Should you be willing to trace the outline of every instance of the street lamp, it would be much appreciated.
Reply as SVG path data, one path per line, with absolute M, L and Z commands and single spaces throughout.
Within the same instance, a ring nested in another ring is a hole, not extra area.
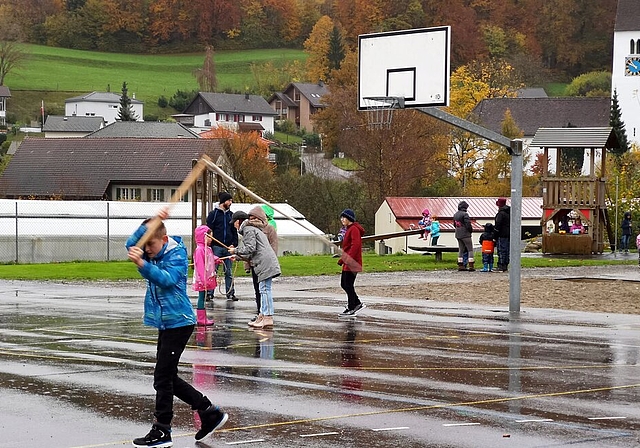
M 303 158 L 304 150 L 306 147 L 305 141 L 303 140 L 302 140 L 300 148 L 300 174 L 302 177 L 303 173 Z

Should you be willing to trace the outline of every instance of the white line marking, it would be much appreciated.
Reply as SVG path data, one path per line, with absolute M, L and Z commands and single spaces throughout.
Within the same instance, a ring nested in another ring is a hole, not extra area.
M 266 440 L 264 439 L 255 439 L 251 440 L 241 441 L 231 442 L 227 442 L 224 444 L 229 445 L 238 445 L 243 444 L 258 443 L 263 442 Z
M 319 437 L 331 435 L 337 435 L 340 433 L 336 432 L 324 432 L 326 433 L 307 434 L 300 435 L 300 437 L 304 438 L 311 437 Z
M 592 417 L 587 419 L 590 420 L 610 420 L 621 419 L 625 419 L 628 417 L 620 416 L 611 416 L 609 417 Z
M 392 427 L 388 428 L 379 428 L 373 429 L 371 430 L 377 432 L 384 431 L 389 431 L 400 430 L 411 429 L 408 427 Z
M 516 420 L 517 423 L 521 423 L 538 422 L 553 422 L 553 419 L 526 419 L 524 420 Z
M 447 424 L 443 424 L 443 426 L 447 427 L 466 426 L 471 426 L 480 425 L 480 423 L 475 422 L 471 422 L 469 423 L 457 423 Z

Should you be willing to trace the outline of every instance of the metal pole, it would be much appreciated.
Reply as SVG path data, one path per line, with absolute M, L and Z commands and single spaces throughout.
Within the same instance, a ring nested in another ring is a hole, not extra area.
M 616 187 L 615 210 L 615 219 L 614 240 L 615 244 L 614 247 L 614 256 L 618 251 L 619 253 L 618 238 L 618 215 L 619 209 L 618 211 L 619 189 L 619 176 L 616 176 Z
M 511 171 L 511 199 L 510 222 L 510 257 L 509 280 L 510 284 L 509 295 L 509 312 L 511 317 L 518 317 L 520 312 L 521 284 L 521 236 L 522 196 L 523 174 L 523 141 L 519 139 L 511 141 L 511 151 L 512 156 Z
M 110 205 L 108 201 L 106 204 L 106 236 L 107 248 L 106 246 L 107 261 L 110 261 L 110 209 Z
M 15 263 L 18 263 L 18 212 L 18 203 L 16 200 L 15 207 Z

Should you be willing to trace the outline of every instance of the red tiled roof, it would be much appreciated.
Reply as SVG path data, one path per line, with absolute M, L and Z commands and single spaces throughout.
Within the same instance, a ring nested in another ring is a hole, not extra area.
M 498 209 L 495 203 L 498 197 L 407 197 L 387 197 L 386 200 L 399 225 L 405 230 L 409 229 L 410 224 L 416 224 L 421 217 L 422 211 L 426 208 L 430 210 L 432 216 L 437 216 L 443 230 L 453 230 L 452 217 L 457 212 L 459 202 L 463 200 L 469 204 L 468 212 L 473 222 L 474 230 L 482 230 L 485 222 L 493 222 Z M 522 197 L 522 219 L 539 219 L 542 215 L 542 197 Z M 510 205 L 509 198 L 506 205 Z

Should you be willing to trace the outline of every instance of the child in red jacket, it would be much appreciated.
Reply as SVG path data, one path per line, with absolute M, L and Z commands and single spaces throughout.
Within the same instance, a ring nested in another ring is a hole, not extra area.
M 361 239 L 364 234 L 364 228 L 356 221 L 355 212 L 350 209 L 346 209 L 340 214 L 341 224 L 347 228 L 342 243 L 342 253 L 338 263 L 342 267 L 341 280 L 341 287 L 347 293 L 348 303 L 346 309 L 338 317 L 349 317 L 353 316 L 366 306 L 359 299 L 355 291 L 354 285 L 357 273 L 362 271 L 362 243 Z

